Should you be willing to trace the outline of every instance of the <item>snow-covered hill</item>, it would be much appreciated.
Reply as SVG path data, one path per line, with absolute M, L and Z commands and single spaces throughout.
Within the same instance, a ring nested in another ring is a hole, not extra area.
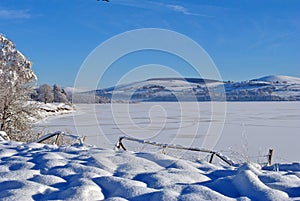
M 110 150 L 84 146 L 59 147 L 52 145 L 37 144 L 33 143 L 29 144 L 4 141 L 0 141 L 0 200 L 7 200 L 116 200 L 120 201 L 131 200 L 209 200 L 296 200 L 300 199 L 300 163 L 286 164 L 277 164 L 273 166 L 263 168 L 255 164 L 242 164 L 232 167 L 212 164 L 202 161 L 195 162 L 174 158 L 160 153 L 134 152 L 127 152 Z
M 98 96 L 105 97 L 115 100 L 136 101 L 207 101 L 211 100 L 246 101 L 291 101 L 300 100 L 300 78 L 285 76 L 267 76 L 261 78 L 239 82 L 225 82 L 214 80 L 191 78 L 181 79 L 183 78 L 160 78 L 147 80 L 114 87 L 90 92 L 88 93 L 94 93 Z
M 300 84 L 300 78 L 288 76 L 280 76 L 273 75 L 269 76 L 266 76 L 261 78 L 255 79 L 252 80 L 255 81 L 260 81 L 272 83 L 283 83 L 296 84 Z

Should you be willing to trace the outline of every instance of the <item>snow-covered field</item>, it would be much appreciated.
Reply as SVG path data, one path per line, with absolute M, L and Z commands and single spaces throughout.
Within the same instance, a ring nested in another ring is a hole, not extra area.
M 192 103 L 156 103 L 89 105 L 78 105 L 75 113 L 49 117 L 39 123 L 39 129 L 46 129 L 50 132 L 59 130 L 82 134 L 87 136 L 85 145 L 61 146 L 32 143 L 28 144 L 6 141 L 0 141 L 0 200 L 125 200 L 265 200 L 300 200 L 300 163 L 297 131 L 299 131 L 300 107 L 300 102 L 263 102 L 239 103 L 227 103 L 226 116 L 221 112 L 224 105 L 214 105 L 215 109 L 212 112 L 210 103 L 198 103 L 198 108 Z M 207 148 L 216 150 L 237 161 L 233 167 L 222 162 L 215 157 L 213 164 L 207 162 L 209 155 L 166 149 L 154 148 L 139 143 L 124 141 L 127 151 L 113 149 L 119 137 L 124 135 L 164 143 Z M 275 154 L 272 166 L 263 166 L 256 163 L 263 164 L 266 160 L 266 155 L 269 148 L 274 148 Z M 224 124 L 224 129 L 212 129 L 213 126 L 221 128 Z M 210 147 L 206 142 L 214 143 Z

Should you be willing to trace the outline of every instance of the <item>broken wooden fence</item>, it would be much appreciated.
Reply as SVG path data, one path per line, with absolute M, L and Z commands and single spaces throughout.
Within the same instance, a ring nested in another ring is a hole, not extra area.
M 81 145 L 84 143 L 86 137 L 84 135 L 83 137 L 67 134 L 61 131 L 56 131 L 58 132 L 50 133 L 46 134 L 41 137 L 33 142 L 37 143 L 41 143 L 48 139 L 49 139 L 56 136 L 56 138 L 54 142 L 54 144 L 59 145 L 59 141 L 60 137 L 65 136 L 71 138 L 75 139 L 73 140 L 78 140 Z
M 235 164 L 234 163 L 232 160 L 218 152 L 206 149 L 197 148 L 191 147 L 184 147 L 180 145 L 170 144 L 164 144 L 153 142 L 151 141 L 138 139 L 130 137 L 122 136 L 121 138 L 120 136 L 116 146 L 118 149 L 122 148 L 125 152 L 126 150 L 126 149 L 122 141 L 125 140 L 132 141 L 144 144 L 148 144 L 153 146 L 157 146 L 163 148 L 163 149 L 167 148 L 183 150 L 194 151 L 206 153 L 212 154 L 211 155 L 209 162 L 212 163 L 214 155 L 215 156 L 216 156 L 226 163 L 231 166 Z

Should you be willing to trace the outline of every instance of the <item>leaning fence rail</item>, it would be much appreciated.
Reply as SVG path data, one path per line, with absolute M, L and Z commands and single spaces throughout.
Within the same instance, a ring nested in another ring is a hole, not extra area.
M 121 136 L 123 137 L 119 137 L 118 144 L 117 142 L 116 148 L 118 149 L 122 148 L 125 152 L 126 150 L 126 149 L 122 141 L 125 140 L 132 141 L 144 144 L 148 144 L 154 146 L 160 147 L 164 149 L 167 148 L 183 150 L 194 151 L 206 153 L 212 154 L 211 155 L 209 162 L 212 163 L 214 156 L 216 156 L 226 163 L 231 166 L 234 165 L 234 161 L 233 161 L 227 157 L 220 153 L 216 151 L 205 149 L 190 147 L 184 147 L 180 145 L 170 144 L 163 144 L 146 140 L 143 140 L 125 136 Z
M 82 137 L 74 135 L 68 134 L 65 133 L 61 131 L 56 131 L 58 132 L 49 133 L 44 135 L 38 139 L 33 142 L 37 143 L 41 143 L 48 139 L 49 139 L 56 136 L 56 138 L 54 142 L 54 144 L 59 145 L 59 140 L 61 136 L 63 136 L 71 138 L 75 140 L 78 140 L 81 145 L 83 145 L 86 137 L 84 136 Z

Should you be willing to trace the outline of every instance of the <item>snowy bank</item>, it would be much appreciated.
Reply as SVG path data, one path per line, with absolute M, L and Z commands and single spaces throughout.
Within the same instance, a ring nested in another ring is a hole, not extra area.
M 73 105 L 62 103 L 45 103 L 47 104 L 40 102 L 34 102 L 34 104 L 36 104 L 38 108 L 38 114 L 40 118 L 45 118 L 49 116 L 64 114 L 70 113 L 75 111 L 75 106 Z
M 228 167 L 201 162 L 193 162 L 174 158 L 158 153 L 141 153 L 117 151 L 92 147 L 80 146 L 59 147 L 52 145 L 39 144 L 35 143 L 27 144 L 10 141 L 0 141 L 0 194 L 1 200 L 118 200 L 247 200 L 300 200 L 300 163 L 277 165 L 276 172 L 274 167 L 263 169 L 254 164 L 243 164 L 237 167 Z

